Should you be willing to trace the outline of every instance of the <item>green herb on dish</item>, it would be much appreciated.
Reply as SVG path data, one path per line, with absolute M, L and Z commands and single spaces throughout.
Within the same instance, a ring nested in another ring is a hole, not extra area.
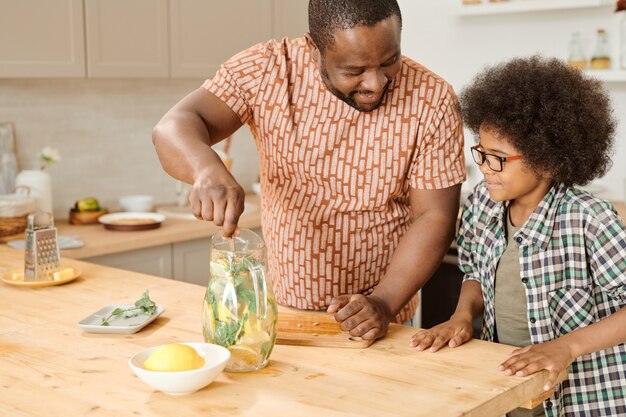
M 148 289 L 142 295 L 142 297 L 134 303 L 134 307 L 130 308 L 116 308 L 107 317 L 101 317 L 101 321 L 100 325 L 104 326 L 108 326 L 110 325 L 109 321 L 115 317 L 119 317 L 126 319 L 137 316 L 141 314 L 144 314 L 148 316 L 155 314 L 157 307 L 156 303 L 150 299 Z

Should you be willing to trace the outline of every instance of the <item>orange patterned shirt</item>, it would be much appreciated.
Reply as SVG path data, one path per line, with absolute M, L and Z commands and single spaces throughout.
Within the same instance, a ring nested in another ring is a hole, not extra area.
M 335 295 L 361 293 L 369 294 L 382 278 L 401 237 L 410 225 L 409 189 L 441 189 L 461 183 L 465 178 L 462 125 L 457 109 L 457 99 L 451 87 L 441 78 L 404 56 L 400 72 L 392 82 L 380 106 L 372 112 L 361 112 L 340 100 L 325 87 L 304 38 L 296 38 L 259 44 L 236 55 L 225 63 L 213 78 L 204 82 L 204 87 L 225 102 L 252 131 L 260 155 L 262 200 L 262 228 L 268 248 L 268 269 L 278 303 L 302 309 L 325 309 Z M 395 319 L 401 322 L 411 318 L 418 303 L 415 296 Z

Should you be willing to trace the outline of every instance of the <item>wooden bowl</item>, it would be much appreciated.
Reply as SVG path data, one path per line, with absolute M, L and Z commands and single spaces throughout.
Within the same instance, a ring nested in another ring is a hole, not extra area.
M 108 210 L 104 209 L 97 211 L 85 211 L 81 212 L 70 210 L 69 213 L 69 224 L 81 225 L 98 224 L 98 218 L 103 215 L 108 213 Z

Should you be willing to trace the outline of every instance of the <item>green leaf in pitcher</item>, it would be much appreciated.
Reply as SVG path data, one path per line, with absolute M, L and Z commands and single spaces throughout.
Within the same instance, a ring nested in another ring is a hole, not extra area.
M 242 300 L 248 308 L 248 310 L 255 314 L 257 313 L 256 298 L 254 291 L 245 289 L 241 289 L 240 291 L 237 291 L 237 296 L 239 300 Z
M 236 341 L 236 337 L 239 331 L 239 327 L 240 327 L 236 321 L 223 322 L 216 319 L 216 330 L 215 335 L 216 343 L 222 346 L 227 347 L 233 345 Z

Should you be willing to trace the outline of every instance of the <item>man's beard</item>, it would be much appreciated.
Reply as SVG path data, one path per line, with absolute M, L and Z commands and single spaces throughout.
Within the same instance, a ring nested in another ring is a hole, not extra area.
M 334 86 L 330 81 L 328 74 L 322 61 L 320 64 L 320 73 L 322 80 L 329 91 L 338 98 L 357 110 L 365 112 L 369 112 L 374 110 L 380 106 L 384 97 L 387 92 L 390 82 L 388 81 L 383 90 L 380 101 L 373 107 L 369 109 L 365 109 L 361 108 L 351 96 L 357 93 L 357 91 L 353 91 L 350 95 L 346 95 L 338 90 Z

